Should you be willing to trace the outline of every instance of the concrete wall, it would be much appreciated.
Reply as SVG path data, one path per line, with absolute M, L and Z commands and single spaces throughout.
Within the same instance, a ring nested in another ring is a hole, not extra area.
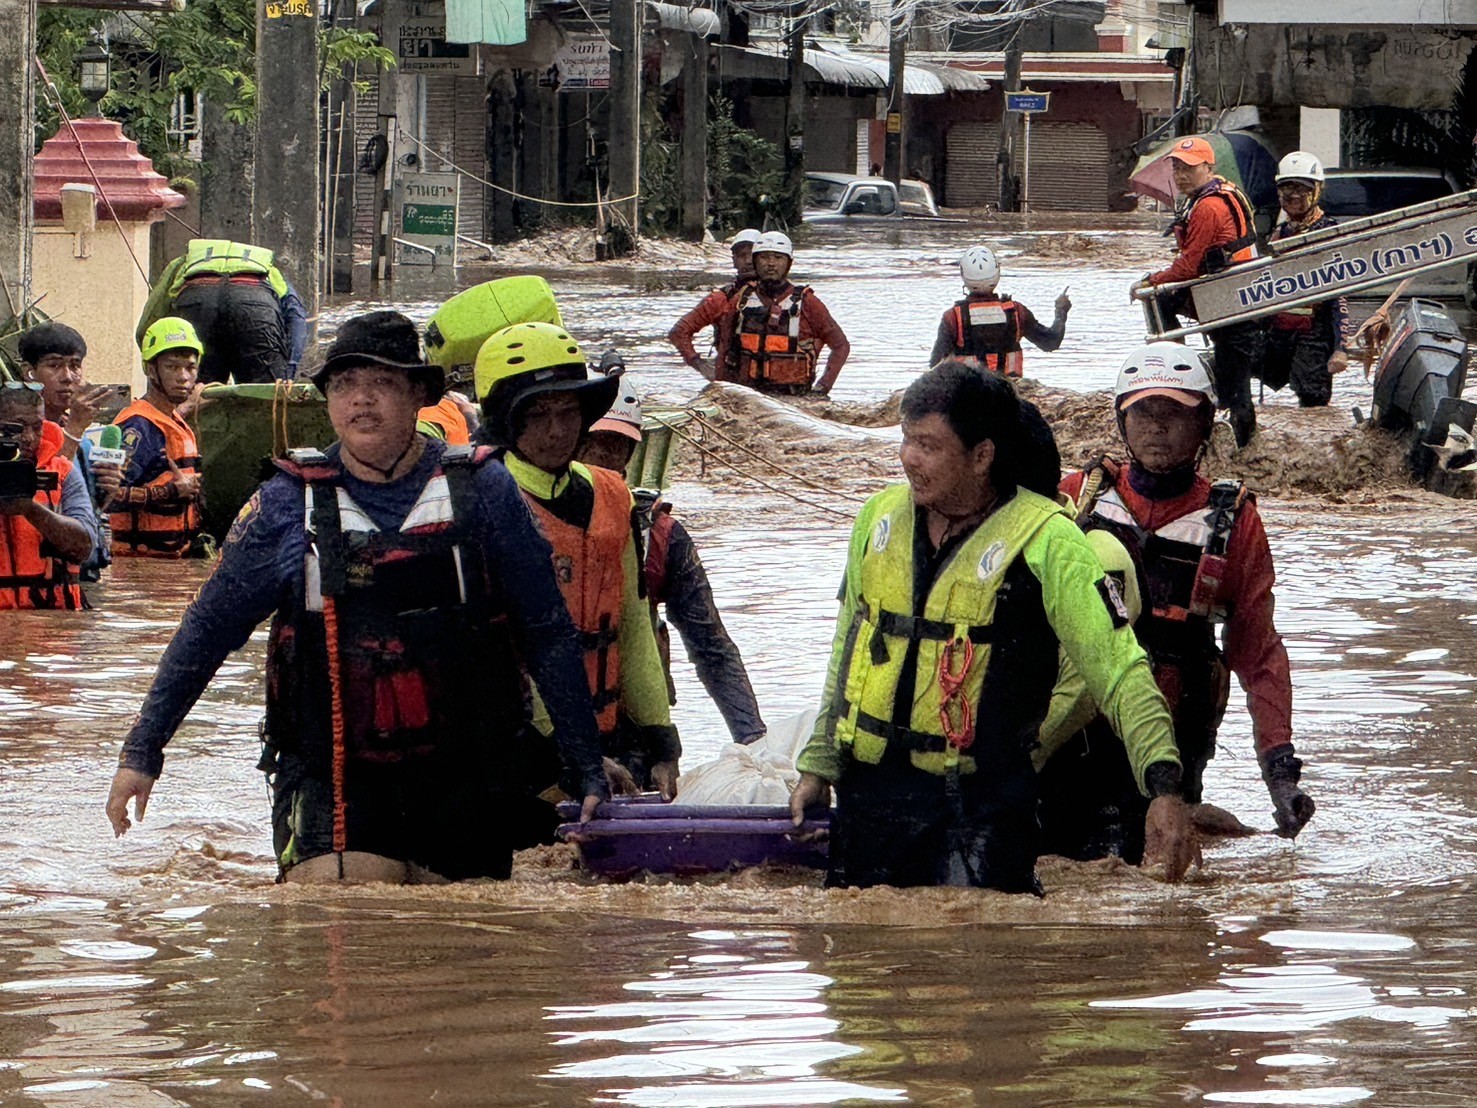
M 1477 0 L 1339 0 L 1335 2 L 1306 4 L 1297 12 L 1307 23 L 1351 25 L 1410 25 L 1423 24 L 1435 26 L 1477 25 Z M 1288 0 L 1219 0 L 1218 17 L 1224 23 L 1266 23 L 1280 25 L 1286 22 L 1290 7 Z
M 1454 37 L 1440 31 L 1408 27 L 1354 28 L 1348 26 L 1239 24 L 1228 26 L 1210 25 L 1207 20 L 1196 33 L 1198 87 L 1205 103 L 1214 109 L 1246 104 L 1334 108 L 1382 106 L 1422 110 L 1449 108 L 1477 32 Z
M 88 343 L 87 376 L 90 383 L 131 384 L 135 395 L 141 395 L 144 383 L 133 331 L 149 292 L 128 251 L 129 244 L 141 263 L 148 266 L 151 224 L 126 221 L 123 235 L 115 224 L 100 221 L 97 230 L 85 236 L 85 257 L 75 257 L 76 236 L 55 223 L 37 224 L 33 240 L 33 291 L 41 300 L 40 306 L 50 317 L 77 329 Z

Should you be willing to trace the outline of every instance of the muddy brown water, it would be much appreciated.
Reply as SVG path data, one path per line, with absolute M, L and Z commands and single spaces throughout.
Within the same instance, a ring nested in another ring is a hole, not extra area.
M 48 613 L 6 619 L 0 662 L 0 1100 L 50 1104 L 449 1103 L 739 1106 L 882 1102 L 1035 1104 L 1462 1104 L 1477 1100 L 1476 949 L 1470 935 L 1477 771 L 1471 749 L 1477 657 L 1477 547 L 1469 506 L 1411 492 L 1352 507 L 1277 500 L 1264 505 L 1280 571 L 1278 618 L 1295 665 L 1296 729 L 1319 815 L 1295 845 L 1265 834 L 1209 846 L 1204 869 L 1177 889 L 1124 867 L 1043 860 L 1044 901 L 968 890 L 823 891 L 810 873 L 748 873 L 725 880 L 594 883 L 576 872 L 564 847 L 522 855 L 512 881 L 436 888 L 302 889 L 274 885 L 263 780 L 255 771 L 264 635 L 229 661 L 176 738 L 145 822 L 115 842 L 100 810 L 117 748 L 178 617 L 206 571 L 199 565 L 120 564 L 87 619 Z M 700 544 L 728 622 L 772 719 L 813 706 L 824 672 L 848 522 L 711 474 L 673 489 Z M 1208 797 L 1261 829 L 1271 825 L 1238 692 L 1208 777 Z M 641 348 L 657 351 L 658 320 L 682 297 L 574 286 L 567 299 L 610 321 L 623 297 Z M 677 716 L 692 764 L 714 756 L 724 742 L 718 717 L 679 657 Z M 950 283 L 904 257 L 882 288 L 919 318 L 935 315 Z M 859 345 L 852 386 L 863 402 L 897 387 L 875 337 Z M 847 277 L 891 257 L 837 250 L 836 300 L 864 304 L 872 275 Z M 1072 343 L 1028 364 L 1065 385 L 1097 356 Z M 1124 270 L 1072 283 L 1102 313 Z M 1037 274 L 1046 306 L 1058 276 Z M 653 357 L 648 373 L 682 380 Z

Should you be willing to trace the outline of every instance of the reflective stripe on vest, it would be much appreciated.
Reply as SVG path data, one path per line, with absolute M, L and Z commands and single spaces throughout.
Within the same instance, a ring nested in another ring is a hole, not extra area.
M 274 263 L 274 253 L 270 250 L 250 244 L 238 243 L 228 240 L 196 239 L 188 243 L 182 264 L 173 283 L 171 293 L 176 294 L 185 281 L 195 277 L 215 276 L 228 277 L 240 275 L 259 277 L 270 286 L 279 299 L 287 294 L 288 285 Z
M 610 734 L 617 726 L 621 671 L 619 641 L 620 619 L 624 596 L 624 551 L 631 538 L 631 495 L 620 475 L 597 467 L 571 466 L 572 472 L 590 481 L 594 491 L 594 503 L 588 527 L 581 528 L 560 519 L 525 489 L 525 496 L 536 519 L 552 547 L 556 577 L 585 652 L 586 667 L 601 733 Z
M 810 291 L 804 286 L 791 286 L 785 297 L 772 303 L 766 301 L 755 284 L 749 284 L 740 289 L 734 298 L 735 310 L 736 355 L 739 381 L 760 381 L 783 385 L 811 385 L 818 355 L 813 338 L 801 336 L 801 317 L 804 298 Z
M 75 568 L 57 555 L 34 526 L 18 515 L 6 515 L 0 525 L 0 610 L 21 609 L 81 609 L 84 605 L 81 589 L 74 581 Z M 47 421 L 43 423 L 42 442 L 36 464 L 38 471 L 57 473 L 57 489 L 36 492 L 34 499 L 54 511 L 60 511 L 63 485 L 74 464 L 57 452 L 62 440 L 60 427 Z
M 164 557 L 181 557 L 187 553 L 202 528 L 199 499 L 193 501 L 149 505 L 141 504 L 127 505 L 110 512 L 114 556 L 138 555 Z M 163 412 L 142 397 L 124 409 L 114 421 L 119 426 L 132 417 L 143 417 L 164 434 L 166 455 L 183 474 L 199 473 L 199 449 L 192 429 L 176 415 Z M 167 468 L 140 487 L 167 486 L 175 480 L 172 470 Z
M 953 652 L 952 672 L 958 676 L 965 641 L 973 644 L 969 664 L 960 681 L 958 697 L 974 711 L 979 707 L 992 652 L 992 628 L 1001 584 L 1008 570 L 1052 517 L 1065 513 L 1060 505 L 1022 489 L 956 548 L 932 585 L 921 612 L 913 611 L 915 507 L 906 484 L 883 491 L 873 529 L 860 565 L 857 622 L 849 655 L 844 659 L 837 684 L 844 702 L 837 712 L 836 740 L 859 761 L 877 765 L 891 739 L 909 743 L 912 765 L 930 773 L 973 772 L 976 761 L 946 741 L 940 714 L 946 706 L 939 670 Z M 893 700 L 912 641 L 918 642 L 914 701 L 904 723 L 898 721 Z
M 1022 329 L 1019 305 L 1008 297 L 998 298 L 994 294 L 976 297 L 972 296 L 957 302 L 952 309 L 956 353 L 982 367 L 1012 377 L 1022 377 L 1023 363 L 1021 344 Z

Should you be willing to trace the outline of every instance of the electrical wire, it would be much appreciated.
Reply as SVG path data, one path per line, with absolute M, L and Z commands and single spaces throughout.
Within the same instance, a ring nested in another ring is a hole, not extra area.
M 416 136 L 403 130 L 398 130 L 398 135 L 408 139 L 460 175 L 498 192 L 520 199 L 549 206 L 572 208 L 602 208 L 639 199 L 640 192 L 624 197 L 586 202 L 559 201 L 532 196 L 496 184 L 472 173 Z

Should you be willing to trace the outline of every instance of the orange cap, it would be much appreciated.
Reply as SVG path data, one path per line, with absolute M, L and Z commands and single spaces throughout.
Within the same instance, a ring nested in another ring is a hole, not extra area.
M 1207 397 L 1203 394 L 1182 389 L 1154 387 L 1137 391 L 1124 396 L 1119 406 L 1120 411 L 1126 410 L 1137 402 L 1150 397 L 1161 396 L 1175 401 L 1188 407 L 1198 407 L 1207 401 Z
M 1182 139 L 1175 143 L 1167 156 L 1188 165 L 1215 164 L 1215 155 L 1209 142 L 1203 138 L 1196 136 Z

